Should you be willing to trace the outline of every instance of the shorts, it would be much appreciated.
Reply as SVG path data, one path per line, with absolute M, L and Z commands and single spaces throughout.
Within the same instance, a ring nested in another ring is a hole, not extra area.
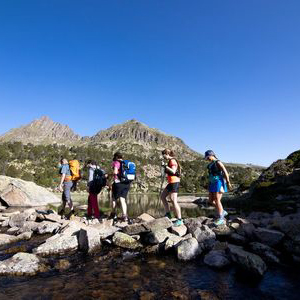
M 166 187 L 167 191 L 170 193 L 178 193 L 179 189 L 179 184 L 181 183 L 177 182 L 175 183 L 169 183 Z
M 227 186 L 223 178 L 220 179 L 216 180 L 215 180 L 209 183 L 209 192 L 219 192 L 223 193 L 227 192 Z
M 115 201 L 121 197 L 126 199 L 130 188 L 130 183 L 113 183 L 112 188 L 112 194 Z

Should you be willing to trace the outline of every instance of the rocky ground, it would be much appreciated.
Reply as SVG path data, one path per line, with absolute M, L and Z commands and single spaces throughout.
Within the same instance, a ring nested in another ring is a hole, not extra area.
M 95 219 L 91 221 L 75 216 L 70 220 L 63 219 L 52 210 L 39 211 L 33 208 L 8 214 L 2 206 L 0 216 L 1 228 L 0 239 L 0 247 L 8 247 L 15 242 L 29 240 L 37 236 L 43 237 L 33 248 L 23 247 L 19 252 L 14 249 L 13 256 L 7 256 L 0 263 L 0 274 L 21 275 L 33 275 L 39 272 L 45 272 L 54 267 L 50 257 L 54 255 L 58 257 L 69 255 L 79 252 L 89 255 L 99 251 L 105 246 L 112 250 L 117 248 L 122 251 L 134 251 L 146 255 L 150 254 L 161 255 L 175 255 L 179 260 L 186 261 L 202 256 L 205 263 L 213 268 L 220 269 L 234 264 L 251 274 L 263 276 L 269 265 L 287 263 L 300 263 L 300 212 L 283 216 L 278 211 L 272 214 L 255 212 L 243 217 L 232 216 L 227 220 L 226 224 L 215 228 L 212 218 L 203 217 L 184 219 L 184 225 L 174 227 L 171 220 L 165 217 L 156 219 L 147 214 L 142 214 L 130 225 L 124 222 L 115 222 L 104 217 L 101 221 Z M 58 263 L 62 264 L 61 268 L 68 268 L 69 262 L 62 258 Z

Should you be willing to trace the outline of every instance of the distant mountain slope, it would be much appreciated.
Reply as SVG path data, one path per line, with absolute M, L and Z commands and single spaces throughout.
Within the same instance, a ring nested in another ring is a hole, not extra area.
M 136 120 L 131 120 L 121 124 L 115 125 L 105 130 L 99 131 L 96 135 L 92 136 L 88 142 L 94 145 L 103 145 L 109 148 L 117 148 L 125 152 L 128 152 L 136 154 L 142 154 L 149 157 L 155 152 L 168 148 L 172 149 L 182 160 L 193 160 L 202 156 L 188 147 L 181 139 L 164 133 L 156 129 L 151 128 L 144 124 Z
M 0 137 L 0 142 L 21 142 L 25 144 L 31 143 L 35 145 L 40 144 L 59 144 L 70 145 L 75 143 L 81 141 L 81 137 L 66 125 L 61 124 L 53 121 L 47 116 L 42 117 L 33 121 L 27 125 L 12 129 Z

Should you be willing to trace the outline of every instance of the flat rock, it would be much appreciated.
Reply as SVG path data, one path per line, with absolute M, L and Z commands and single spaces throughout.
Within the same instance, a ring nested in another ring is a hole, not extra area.
M 72 235 L 56 234 L 48 239 L 42 244 L 33 250 L 33 253 L 43 256 L 46 256 L 56 254 L 60 254 L 71 253 L 75 252 L 78 248 L 78 242 L 77 237 L 76 235 Z
M 34 275 L 38 273 L 38 272 L 45 271 L 45 266 L 41 263 L 40 258 L 33 254 L 25 253 L 20 252 L 16 254 L 10 258 L 0 262 L 0 274 L 5 275 Z
M 256 275 L 258 275 L 262 276 L 266 270 L 267 268 L 266 264 L 265 263 L 258 255 L 248 252 L 244 250 L 240 246 L 228 245 L 229 252 L 232 260 L 242 268 L 247 271 Z
M 284 235 L 284 233 L 274 230 L 263 228 L 257 228 L 254 230 L 254 234 L 257 240 L 264 244 L 271 246 L 275 246 L 283 239 Z
M 204 258 L 204 263 L 210 266 L 218 269 L 223 268 L 229 265 L 230 263 L 230 262 L 224 250 L 211 250 Z
M 131 236 L 121 232 L 116 232 L 114 235 L 112 240 L 115 245 L 126 249 L 134 249 L 141 248 L 142 246 L 142 244 L 131 237 Z
M 128 225 L 122 228 L 122 231 L 127 234 L 132 235 L 140 234 L 141 233 L 150 231 L 142 224 L 144 223 L 135 223 L 137 224 Z
M 120 230 L 120 228 L 110 225 L 112 223 L 102 223 L 100 224 L 92 225 L 89 227 L 97 229 L 100 235 L 100 237 L 101 239 L 105 239 L 111 236 L 116 232 Z
M 39 214 L 39 218 L 41 218 L 43 220 L 47 221 L 56 222 L 63 225 L 64 221 L 61 217 L 61 216 L 55 213 L 51 213 L 49 214 Z
M 36 210 L 34 209 L 28 209 L 23 212 L 18 214 L 12 215 L 9 220 L 9 226 L 12 227 L 22 227 L 26 221 L 35 221 L 37 216 Z
M 177 258 L 180 260 L 187 261 L 193 259 L 199 254 L 201 253 L 201 248 L 198 243 L 198 242 L 195 238 L 191 237 L 193 238 L 186 239 L 177 244 L 176 249 Z
M 144 223 L 145 228 L 149 231 L 157 231 L 169 228 L 173 226 L 173 224 L 169 218 L 165 217 L 157 219 L 156 219 L 149 222 Z
M 1 234 L 0 235 L 0 245 L 3 245 L 16 242 L 20 240 L 29 240 L 31 238 L 32 234 L 32 232 L 27 232 L 20 234 L 16 236 L 15 235 Z
M 50 233 L 52 234 L 57 232 L 60 228 L 62 226 L 58 223 L 54 223 L 50 221 L 44 221 L 40 223 L 37 223 L 38 225 L 35 231 L 39 234 L 43 234 Z
M 19 179 L 0 175 L 0 198 L 9 206 L 20 206 L 24 207 L 43 206 L 51 203 L 60 202 L 59 198 L 45 188 L 39 186 L 32 182 L 26 181 Z
M 149 222 L 154 220 L 156 219 L 152 216 L 146 213 L 145 213 L 141 214 L 141 215 L 137 217 L 137 219 L 143 222 Z
M 186 226 L 182 224 L 183 225 L 177 226 L 172 226 L 170 230 L 172 233 L 176 235 L 181 237 L 185 235 L 186 235 L 187 231 L 187 227 Z
M 169 230 L 165 229 L 161 229 L 163 230 L 159 230 L 147 233 L 143 238 L 145 243 L 148 244 L 159 244 L 167 240 L 170 235 L 172 235 L 173 234 L 167 231 Z

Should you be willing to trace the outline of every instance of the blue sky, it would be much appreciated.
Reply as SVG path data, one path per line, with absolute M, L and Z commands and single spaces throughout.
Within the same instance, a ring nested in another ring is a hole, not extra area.
M 213 149 L 223 161 L 266 165 L 300 148 L 299 130 L 300 92 L 300 5 L 299 1 L 257 0 L 245 1 L 217 0 L 203 1 L 153 0 L 149 1 L 133 0 L 111 1 L 93 0 L 78 1 L 2 0 L 0 4 L 0 134 L 45 115 L 60 123 L 67 124 L 80 135 L 93 135 L 98 131 L 133 118 L 165 132 L 182 138 L 190 147 L 202 153 L 208 149 Z

